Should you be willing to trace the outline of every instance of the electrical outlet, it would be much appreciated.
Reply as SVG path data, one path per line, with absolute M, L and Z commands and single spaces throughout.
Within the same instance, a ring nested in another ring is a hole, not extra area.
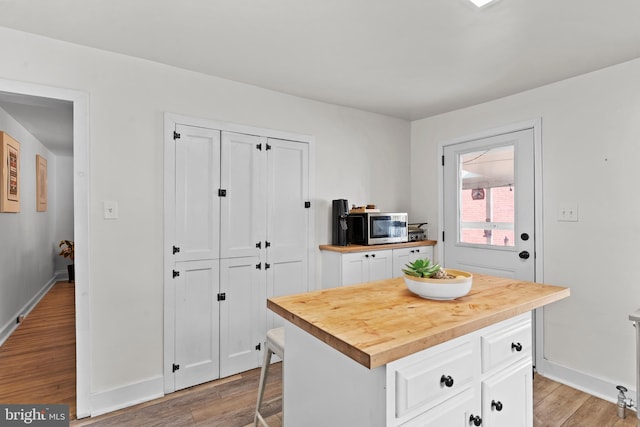
M 115 201 L 104 201 L 104 219 L 117 219 L 118 217 L 118 203 Z
M 558 221 L 573 222 L 578 222 L 578 205 L 565 205 L 559 209 Z

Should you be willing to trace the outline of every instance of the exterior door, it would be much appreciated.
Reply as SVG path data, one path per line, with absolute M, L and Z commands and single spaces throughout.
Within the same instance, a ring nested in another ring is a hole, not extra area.
M 444 247 L 442 264 L 446 267 L 531 281 L 535 281 L 534 144 L 533 128 L 445 146 L 443 151 L 444 161 Z
M 267 160 L 267 223 L 266 252 L 267 296 L 270 297 L 300 293 L 308 290 L 308 251 L 309 247 L 308 232 L 310 226 L 309 183 L 309 144 L 277 139 L 268 139 Z M 267 329 L 282 325 L 282 319 L 269 311 L 267 321 Z

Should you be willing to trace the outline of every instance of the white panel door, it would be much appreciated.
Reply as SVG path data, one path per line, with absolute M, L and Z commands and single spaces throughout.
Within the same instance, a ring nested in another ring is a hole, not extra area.
M 219 257 L 219 218 L 220 212 L 219 199 L 217 193 L 220 183 L 220 131 L 183 125 L 176 125 L 176 132 L 181 136 L 175 140 L 175 240 L 172 244 L 180 249 L 175 254 L 175 262 L 192 260 L 215 259 Z
M 266 232 L 266 203 L 265 160 L 266 138 L 257 136 L 223 131 L 221 147 L 221 188 L 226 190 L 226 195 L 220 198 L 221 208 L 221 238 L 220 242 L 221 258 L 229 258 L 253 256 L 257 256 L 264 243 Z
M 175 359 L 174 364 L 175 390 L 181 389 L 212 380 L 219 377 L 219 315 L 217 297 L 219 286 L 219 260 L 203 260 L 177 263 L 174 269 L 178 275 L 174 278 L 175 288 L 174 298 L 175 304 Z
M 224 377 L 260 366 L 260 358 L 261 350 L 256 348 L 264 339 L 266 332 L 265 326 L 266 306 L 265 278 L 264 271 L 256 267 L 260 261 L 258 257 L 221 259 L 221 268 L 220 291 L 224 296 L 224 300 L 220 301 L 220 376 Z
M 534 178 L 534 143 L 533 128 L 520 131 L 444 146 L 444 246 L 443 265 L 446 267 L 531 281 L 535 281 L 535 233 Z
M 286 295 L 308 291 L 308 256 L 309 242 L 308 237 L 310 209 L 304 206 L 309 200 L 309 157 L 308 144 L 304 143 L 274 139 L 268 139 L 269 148 L 266 152 L 267 158 L 267 245 L 266 252 L 268 297 Z M 268 327 L 274 327 L 276 317 L 269 311 Z

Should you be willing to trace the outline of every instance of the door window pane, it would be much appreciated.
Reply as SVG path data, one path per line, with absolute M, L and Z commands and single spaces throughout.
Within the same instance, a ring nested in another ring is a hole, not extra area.
M 514 145 L 508 145 L 464 154 L 459 156 L 459 174 L 460 178 L 459 199 L 460 203 L 459 232 L 459 241 L 464 243 L 499 246 L 514 246 L 514 195 L 516 190 L 514 184 Z

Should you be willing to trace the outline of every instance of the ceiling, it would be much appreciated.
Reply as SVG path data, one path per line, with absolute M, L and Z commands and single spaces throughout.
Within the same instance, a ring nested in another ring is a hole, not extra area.
M 298 96 L 410 120 L 419 119 L 498 98 L 640 57 L 640 0 L 499 0 L 479 10 L 466 0 L 217 0 L 0 0 L 0 25 L 61 40 L 142 58 Z
M 60 100 L 2 92 L 0 90 L 0 108 L 3 109 L 52 152 L 57 155 L 71 155 L 73 142 L 73 102 Z

